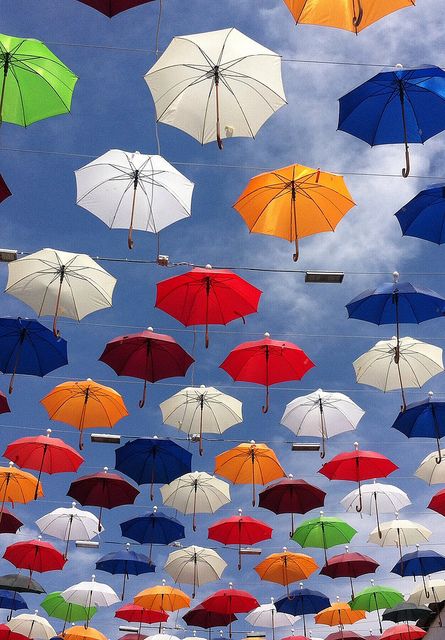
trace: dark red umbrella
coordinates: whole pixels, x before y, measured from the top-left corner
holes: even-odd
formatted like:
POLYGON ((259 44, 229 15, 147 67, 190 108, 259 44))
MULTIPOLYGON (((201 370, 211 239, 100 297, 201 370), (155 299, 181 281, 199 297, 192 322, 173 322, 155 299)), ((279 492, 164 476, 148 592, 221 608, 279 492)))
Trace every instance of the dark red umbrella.
MULTIPOLYGON (((258 607, 259 603, 256 598, 252 596, 249 592, 237 589, 233 589, 232 583, 229 583, 229 588, 217 591, 205 599, 201 604, 207 610, 217 613, 229 615, 239 613, 246 613, 258 607)), ((229 637, 232 637, 231 626, 231 621, 229 624, 229 637)))
POLYGON ((0 414, 6 413, 11 411, 8 402, 6 395, 4 394, 0 391, 0 414))
POLYGON ((352 595, 352 599, 355 597, 354 592, 352 578, 356 578, 363 575, 375 572, 380 565, 375 560, 368 556, 360 553, 347 553, 336 555, 329 559, 320 571, 320 575, 325 575, 333 579, 344 577, 348 577, 350 581, 352 595))
POLYGON ((210 264, 203 268, 197 267, 184 274, 167 279, 157 284, 157 294, 155 306, 172 316, 185 326, 205 325, 205 345, 207 349, 209 343, 208 328, 209 324, 225 325, 236 319, 243 319, 246 315, 257 312, 259 300, 262 292, 239 276, 227 269, 212 269, 210 264))
POLYGON ((281 640, 311 640, 311 638, 306 636, 299 635, 297 636, 293 635, 282 638, 281 640))
POLYGON ((110 18, 119 13, 149 2, 152 0, 78 0, 102 13, 110 18))
POLYGON ((325 637, 325 640, 364 640, 362 636, 352 631, 343 629, 343 630, 336 632, 332 633, 325 637))
POLYGON ((223 519, 210 526, 208 530, 208 538, 222 543, 226 545, 238 545, 239 553, 239 558, 238 569, 241 570, 241 545, 245 544, 250 545, 271 538, 273 530, 268 525, 261 521, 248 516, 242 516, 242 512, 240 508, 239 515, 223 519))
POLYGON ((127 633, 119 638, 118 640, 146 640, 149 636, 143 634, 137 633, 127 633))
POLYGON ((0 174, 0 204, 4 200, 11 196, 12 194, 5 182, 2 176, 0 174))
POLYGON ((404 624, 399 624, 391 627, 385 630, 380 637, 381 640, 418 640, 426 635, 427 631, 419 627, 414 625, 404 624))
POLYGON ((336 456, 330 461, 323 465, 319 472, 331 480, 343 480, 354 481, 358 483, 359 497, 360 501, 356 509, 359 513, 362 509, 361 482, 364 480, 386 477, 399 468, 392 461, 382 454, 372 451, 362 451, 358 449, 358 443, 354 443, 355 451, 342 453, 336 456))
MULTIPOLYGON (((234 613, 229 614, 213 612, 208 610, 200 604, 191 609, 183 616, 183 620, 186 622, 187 626, 195 626, 210 630, 212 627, 223 626, 227 626, 232 622, 238 620, 234 613)), ((210 631, 209 636, 210 638, 210 631)))
POLYGON ((269 402, 269 389, 270 385, 292 380, 300 380, 310 368, 315 366, 302 349, 290 342, 276 340, 272 340, 269 333, 265 333, 263 340, 242 343, 232 350, 220 366, 236 381, 243 381, 266 385, 266 399, 265 404, 262 408, 263 413, 268 412, 269 402))
MULTIPOLYGON (((9 444, 3 454, 3 456, 12 461, 19 467, 34 470, 38 470, 38 481, 40 481, 42 471, 49 474, 65 472, 77 472, 80 465, 84 462, 84 458, 74 449, 59 438, 54 438, 50 437, 51 429, 47 429, 47 435, 33 436, 18 439, 9 444)), ((35 499, 37 499, 38 483, 36 489, 35 499)))
POLYGON ((125 604, 117 610, 114 614, 116 618, 119 618, 129 622, 138 623, 141 628, 142 623, 146 624, 150 624, 166 622, 168 619, 168 614, 164 611, 157 611, 146 609, 141 606, 133 604, 125 604))
POLYGON ((317 487, 308 483, 302 479, 295 479, 290 474, 289 477, 278 481, 270 485, 259 494, 259 507, 265 508, 276 514, 280 514, 291 513, 291 536, 294 530, 294 514, 304 514, 316 508, 323 507, 326 493, 317 487))
POLYGON ((0 534, 5 533, 10 533, 15 534, 20 527, 23 526, 23 523, 5 507, 3 507, 2 512, 2 517, 0 523, 0 534))
POLYGON ((440 490, 433 496, 428 505, 428 508, 435 511, 441 515, 445 516, 445 489, 440 490))
POLYGON ((118 337, 108 343, 99 359, 110 366, 117 374, 138 378, 144 380, 144 387, 143 396, 139 403, 140 408, 144 406, 146 395, 146 385, 148 381, 153 383, 162 379, 179 376, 184 376, 194 360, 173 338, 167 335, 155 333, 150 326, 146 331, 118 337))
POLYGON ((16 568, 30 570, 30 577, 34 571, 41 573, 51 571, 58 571, 62 570, 67 560, 60 551, 55 548, 51 543, 45 542, 39 539, 15 543, 7 547, 2 557, 12 563, 16 568))
POLYGON ((99 520, 99 527, 101 522, 103 508, 109 509, 128 504, 133 504, 140 492, 133 485, 116 473, 109 473, 107 467, 104 467, 104 471, 89 475, 83 476, 72 482, 67 493, 67 495, 73 498, 83 506, 95 506, 100 507, 99 520))
POLYGON ((0 640, 28 640, 28 637, 18 633, 12 632, 6 624, 0 624, 0 640))

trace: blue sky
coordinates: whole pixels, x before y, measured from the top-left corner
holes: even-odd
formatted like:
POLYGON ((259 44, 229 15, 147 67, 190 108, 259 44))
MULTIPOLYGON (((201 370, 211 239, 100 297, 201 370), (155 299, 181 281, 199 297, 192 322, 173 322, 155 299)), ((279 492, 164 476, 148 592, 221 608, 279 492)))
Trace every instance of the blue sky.
MULTIPOLYGON (((365 544, 374 520, 344 513, 338 501, 354 487, 349 483, 330 483, 318 473, 319 454, 290 453, 291 432, 278 424, 287 401, 320 387, 345 392, 367 411, 357 431, 329 441, 328 456, 351 448, 354 441, 391 457, 401 468, 387 480, 405 490, 414 503, 402 513, 432 528, 431 548, 443 553, 442 518, 425 508, 434 491, 412 475, 434 443, 408 440, 389 428, 399 409, 398 393, 385 394, 356 384, 351 362, 382 337, 391 337, 393 330, 346 319, 345 304, 360 291, 388 279, 395 268, 406 279, 445 294, 443 248, 411 238, 403 238, 393 213, 429 182, 443 182, 444 134, 411 149, 412 178, 402 180, 403 150, 401 146, 373 148, 337 130, 338 98, 386 65, 445 64, 442 19, 433 0, 418 0, 418 7, 397 12, 355 37, 349 33, 308 26, 295 26, 282 0, 229 0, 224 2, 164 0, 159 49, 164 49, 174 35, 234 27, 283 55, 283 77, 288 103, 261 128, 256 140, 231 139, 221 153, 214 143, 203 147, 180 131, 160 124, 161 154, 196 184, 191 218, 171 226, 161 234, 161 252, 178 262, 293 270, 292 246, 280 239, 250 234, 232 206, 250 177, 265 169, 299 163, 343 174, 357 205, 332 233, 301 241, 298 269, 345 270, 343 285, 305 285, 301 274, 239 272, 264 291, 258 315, 249 317, 245 326, 238 322, 212 331, 210 350, 203 350, 203 333, 198 333, 195 351, 194 383, 218 386, 243 401, 245 421, 227 432, 227 442, 208 445, 202 459, 193 447, 193 468, 212 472, 214 456, 241 440, 267 441, 273 446, 286 471, 328 490, 325 514, 342 516, 360 531, 350 547, 375 557, 382 565, 375 577, 378 584, 392 584, 408 595, 414 582, 389 574, 399 552, 365 544), (298 343, 317 365, 301 381, 272 388, 270 413, 262 415, 263 388, 233 382, 218 366, 237 343, 262 336, 263 332, 298 343), (294 60, 359 62, 358 66, 308 63, 294 60)), ((126 250, 126 231, 110 231, 98 219, 76 205, 74 170, 111 148, 156 153, 153 103, 143 76, 154 61, 157 0, 109 20, 76 0, 0 0, 3 33, 41 39, 79 76, 70 114, 37 123, 25 130, 5 123, 0 130, 0 170, 14 195, 1 205, 2 245, 27 252, 49 247, 104 257, 153 259, 157 251, 153 235, 137 233, 134 252, 126 250)), ((42 379, 19 377, 11 402, 12 413, 0 416, 0 448, 17 437, 44 432, 48 426, 76 447, 78 433, 59 423, 50 424, 39 400, 61 381, 89 377, 114 387, 124 396, 130 415, 115 428, 124 435, 177 436, 176 430, 162 425, 158 403, 192 381, 192 375, 150 387, 147 406, 139 411, 140 382, 119 378, 97 359, 109 339, 150 325, 173 336, 191 352, 194 334, 154 307, 156 282, 181 271, 147 265, 101 262, 118 280, 112 309, 91 315, 79 324, 63 320, 60 325, 69 345, 69 365, 42 379)), ((41 582, 49 592, 90 578, 96 558, 119 548, 119 522, 151 508, 147 489, 142 486, 136 505, 105 514, 99 551, 73 550, 63 573, 41 575, 41 582)), ((237 507, 268 522, 274 529, 273 539, 262 545, 262 558, 287 544, 288 518, 250 507, 248 488, 234 486, 231 505, 211 517, 201 516, 195 535, 188 517, 186 543, 206 545, 207 526, 218 518, 236 513, 237 507)), ((72 478, 68 474, 44 478, 45 499, 16 509, 25 524, 20 540, 36 534, 35 519, 55 508, 72 503, 65 495, 72 478)), ((222 549, 220 554, 230 563, 221 583, 248 588, 262 603, 284 592, 277 585, 261 582, 251 569, 259 559, 245 559, 243 574, 237 574, 235 552, 222 549)), ((87 443, 82 475, 114 465, 114 447, 87 443)), ((443 321, 403 327, 403 333, 443 346, 443 321)), ((162 569, 169 550, 158 549, 156 574, 129 580, 128 597, 166 577, 162 569)), ((347 601, 349 582, 313 576, 306 585, 347 601)), ((111 639, 120 636, 111 609, 98 612, 94 624, 111 639)), ((32 315, 31 310, 11 296, 2 295, 2 315, 32 315)), ((411 400, 420 400, 430 388, 443 398, 443 375, 435 377, 427 388, 408 393, 411 400)), ((378 630, 373 616, 354 627, 357 631, 378 630)), ((198 591, 195 604, 221 585, 211 583, 198 591)), ((97 578, 119 588, 121 579, 98 572, 97 578)), ((368 576, 356 581, 356 590, 369 585, 368 576)), ((325 635, 330 629, 312 626, 315 636, 325 635)), ((0 574, 14 569, 1 559, 0 574)), ((242 620, 234 628, 242 632, 251 628, 242 620)), ((39 597, 27 597, 31 609, 38 605, 39 597)), ((8 272, 3 264, 0 275, 4 286, 8 272)), ((314 557, 322 564, 322 554, 315 550, 314 557)), ((2 546, 12 541, 3 535, 2 546)))

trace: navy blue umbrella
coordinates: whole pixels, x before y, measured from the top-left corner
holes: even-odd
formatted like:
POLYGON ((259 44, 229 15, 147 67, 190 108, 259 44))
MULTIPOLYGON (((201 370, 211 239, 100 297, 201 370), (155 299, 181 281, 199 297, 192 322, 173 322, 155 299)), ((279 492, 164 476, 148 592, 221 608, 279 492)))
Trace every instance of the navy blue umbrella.
POLYGON ((125 589, 126 581, 130 575, 139 575, 155 571, 155 565, 143 555, 130 550, 130 544, 128 543, 125 550, 110 553, 100 558, 96 563, 96 569, 112 574, 121 574, 124 576, 121 600, 123 600, 125 595, 125 589))
POLYGON ((0 609, 9 609, 11 614, 7 617, 10 619, 12 612, 17 610, 24 609, 29 609, 23 597, 17 592, 12 590, 0 589, 0 609))
POLYGON ((120 524, 122 535, 142 544, 150 544, 149 561, 151 561, 152 544, 159 544, 166 545, 178 540, 185 538, 185 531, 184 527, 178 520, 163 513, 157 511, 157 507, 154 507, 152 513, 148 513, 128 520, 120 524))
POLYGON ((36 320, 17 318, 0 318, 0 372, 12 374, 9 387, 9 394, 13 389, 15 374, 22 374, 33 375, 42 377, 52 371, 67 364, 67 344, 64 339, 55 337, 51 331, 36 320))
POLYGON ((439 464, 442 460, 442 455, 440 445, 440 440, 445 434, 445 402, 433 400, 433 393, 429 392, 427 399, 420 402, 409 404, 404 411, 400 412, 392 426, 409 438, 413 437, 432 438, 436 439, 438 451, 438 456, 435 461, 439 464))
POLYGON ((428 590, 425 581, 425 576, 427 575, 445 570, 445 557, 442 555, 432 550, 419 550, 418 546, 415 552, 404 554, 391 571, 391 572, 403 577, 410 576, 421 576, 423 581, 424 590, 427 598, 429 598, 428 590))
POLYGON ((150 497, 153 501, 153 484, 167 484, 182 475, 191 472, 191 464, 192 454, 188 451, 171 440, 154 438, 139 438, 130 441, 115 450, 116 461, 115 468, 134 480, 138 485, 150 484, 150 497))
POLYGON ((315 614, 330 606, 329 598, 321 592, 305 588, 301 584, 300 589, 292 591, 287 595, 281 598, 275 602, 276 611, 290 614, 294 616, 303 616, 304 636, 306 636, 306 629, 305 614, 315 614))
POLYGON ((435 66, 404 69, 398 66, 394 70, 381 72, 344 96, 340 100, 339 122, 338 128, 363 140, 372 146, 384 144, 404 143, 406 165, 402 172, 403 177, 408 177, 410 170, 410 163, 408 143, 422 143, 445 129, 445 71, 435 66))
POLYGON ((399 210, 395 215, 399 223, 404 236, 410 236, 424 239, 439 245, 445 243, 445 184, 443 185, 435 185, 421 191, 410 201, 399 210))

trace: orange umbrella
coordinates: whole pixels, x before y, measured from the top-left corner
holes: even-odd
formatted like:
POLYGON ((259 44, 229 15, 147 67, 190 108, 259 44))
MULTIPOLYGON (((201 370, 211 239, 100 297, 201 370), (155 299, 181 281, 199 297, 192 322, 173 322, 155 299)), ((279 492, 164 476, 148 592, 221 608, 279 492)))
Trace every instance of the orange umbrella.
POLYGON ((111 429, 119 420, 128 415, 122 396, 112 388, 99 384, 90 379, 83 381, 72 381, 63 383, 57 386, 41 400, 51 420, 57 420, 69 424, 80 431, 79 442, 79 448, 83 449, 83 429, 103 427, 111 429))
POLYGON ((14 467, 14 463, 10 462, 8 467, 0 467, 0 498, 1 502, 0 513, 0 523, 2 516, 5 502, 13 503, 20 503, 24 504, 44 495, 40 482, 31 474, 14 467))
POLYGON ((175 611, 184 608, 190 608, 190 597, 180 589, 165 585, 166 584, 164 579, 161 585, 157 585, 139 592, 134 598, 134 604, 141 606, 145 609, 157 611, 175 611))
POLYGON ((295 19, 296 23, 302 23, 339 28, 357 33, 387 15, 402 8, 415 5, 415 0, 387 0, 383 2, 374 0, 346 0, 284 0, 295 19))
MULTIPOLYGON (((318 567, 314 559, 307 554, 289 552, 285 546, 282 552, 272 554, 268 556, 254 568, 260 579, 280 584, 287 587, 293 582, 304 580, 308 578, 318 567)), ((287 589, 288 593, 289 596, 289 589, 287 589)))
POLYGON ((244 191, 233 206, 243 218, 251 232, 260 233, 280 237, 295 243, 294 262, 298 259, 299 252, 298 245, 299 238, 322 232, 333 231, 344 215, 355 205, 342 176, 336 175, 296 164, 267 173, 261 174, 251 179, 244 191))
POLYGON ((77 625, 79 626, 74 626, 68 629, 61 634, 65 640, 107 640, 107 637, 96 629, 92 627, 86 627, 82 625, 77 625))
POLYGON ((214 473, 220 475, 236 484, 252 484, 252 505, 255 506, 255 484, 260 484, 264 485, 276 479, 285 477, 286 473, 280 464, 273 450, 268 447, 264 444, 256 444, 253 440, 248 443, 242 443, 231 449, 216 456, 214 473))
POLYGON ((365 611, 359 610, 352 610, 349 604, 344 602, 338 602, 338 601, 329 607, 319 612, 315 617, 315 622, 318 624, 324 624, 330 626, 338 626, 342 627, 347 624, 353 624, 358 621, 364 619, 366 615, 365 611))

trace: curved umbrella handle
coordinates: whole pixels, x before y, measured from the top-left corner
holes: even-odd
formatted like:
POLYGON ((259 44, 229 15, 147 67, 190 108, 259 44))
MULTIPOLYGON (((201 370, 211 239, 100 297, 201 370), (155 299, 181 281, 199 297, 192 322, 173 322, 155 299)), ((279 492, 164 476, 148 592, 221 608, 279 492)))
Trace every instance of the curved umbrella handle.
POLYGON ((79 439, 79 450, 83 450, 84 446, 83 429, 80 430, 79 439))
POLYGON ((405 168, 402 169, 402 175, 405 179, 409 176, 410 172, 410 159, 409 148, 407 143, 405 140, 405 168))
POLYGON ((357 29, 360 25, 362 21, 363 17, 363 9, 360 0, 358 0, 358 6, 359 12, 358 10, 358 15, 353 17, 353 26, 357 29))
POLYGON ((438 440, 438 457, 435 458, 436 464, 440 464, 442 461, 443 460, 442 451, 440 447, 440 443, 438 440))
POLYGON ((12 394, 14 386, 15 376, 15 369, 11 376, 9 385, 8 389, 8 393, 11 394, 12 394))
POLYGON ((265 403, 262 407, 262 411, 264 414, 268 412, 269 406, 269 388, 267 385, 266 390, 265 403))
POLYGON ((326 444, 324 434, 322 437, 322 445, 320 453, 320 458, 323 459, 325 458, 326 454, 326 444))
POLYGON ((359 504, 355 506, 357 513, 358 513, 362 512, 363 506, 360 481, 359 484, 359 488, 358 486, 359 494, 359 504))
POLYGON ((144 385, 142 398, 139 401, 139 407, 142 408, 144 407, 146 399, 146 392, 147 384, 147 380, 144 380, 144 385))
POLYGON ((296 262, 298 261, 299 257, 299 251, 298 236, 296 236, 295 239, 295 252, 293 255, 293 261, 296 262))

